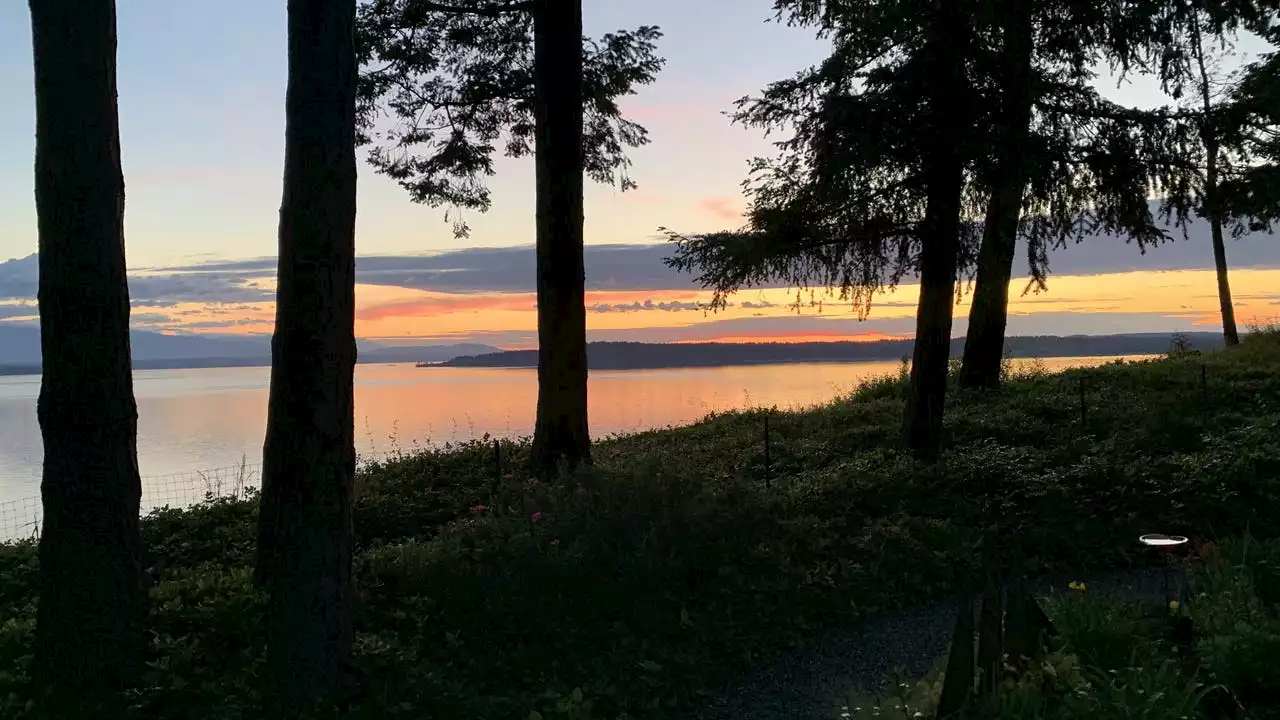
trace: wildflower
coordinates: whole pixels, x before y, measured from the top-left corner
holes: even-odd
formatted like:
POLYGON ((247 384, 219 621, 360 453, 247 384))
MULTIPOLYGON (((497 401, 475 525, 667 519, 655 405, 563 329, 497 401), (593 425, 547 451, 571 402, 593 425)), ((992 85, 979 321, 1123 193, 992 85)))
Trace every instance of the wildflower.
POLYGON ((1074 581, 1068 584, 1068 588, 1074 591, 1081 592, 1085 592, 1087 586, 1082 582, 1074 581))
POLYGON ((478 504, 471 508, 474 512, 481 513, 485 512, 488 508, 484 505, 478 504))
POLYGON ((617 458, 621 456, 621 450, 614 450, 613 455, 613 457, 617 458))
POLYGON ((538 511, 539 512, 534 512, 531 516, 531 520, 534 522, 540 521, 543 516, 542 512, 538 511))
POLYGON ((506 473, 503 475, 503 479, 505 479, 509 480, 513 478, 513 475, 510 473, 506 473))
POLYGON ((1169 609, 1171 615, 1177 614, 1181 603, 1177 600, 1171 600, 1168 605, 1169 609))
POLYGON ((473 548, 472 551, 472 555, 481 553, 481 548, 473 548))
POLYGON ((527 481, 527 485, 533 486, 538 484, 537 478, 533 477, 529 477, 527 481))
POLYGON ((560 540, 557 538, 550 541, 550 545, 553 546, 557 546, 560 544, 560 540))
POLYGON ((588 493, 587 489, 580 485, 577 489, 577 493, 579 497, 586 497, 588 493))

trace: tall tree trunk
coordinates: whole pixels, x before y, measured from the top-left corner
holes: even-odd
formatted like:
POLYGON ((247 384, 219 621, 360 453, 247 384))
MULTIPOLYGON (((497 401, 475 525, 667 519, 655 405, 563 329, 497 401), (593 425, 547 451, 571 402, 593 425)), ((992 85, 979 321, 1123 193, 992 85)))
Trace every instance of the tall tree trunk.
POLYGON ((1202 208, 1210 223, 1216 275, 1225 344, 1229 346, 1238 345, 1239 340, 1229 282, 1223 230, 1223 216, 1219 189, 1220 181, 1220 143, 1210 87, 1211 78, 1206 66, 1202 35, 1199 23, 1198 9, 1192 13, 1192 48, 1200 76, 1199 88, 1202 105, 1201 133, 1206 152, 1206 172, 1202 208))
POLYGON ((355 0, 288 0, 288 74, 283 201, 280 213, 277 300, 258 538, 257 580, 269 590, 268 665, 271 684, 286 705, 296 706, 337 687, 353 639, 351 573, 353 536, 352 515, 355 464, 353 397, 354 353, 354 242, 356 207, 355 112, 356 64, 353 41, 355 0))
POLYGON ((930 133, 926 175, 928 199, 921 235, 920 294, 909 391, 904 414, 904 429, 908 445, 919 455, 930 459, 940 450, 954 304, 959 223, 964 179, 964 165, 960 146, 965 128, 963 48, 967 38, 963 37, 970 20, 959 6, 961 0, 940 0, 930 31, 929 50, 932 68, 929 93, 930 133))
POLYGON ((583 110, 582 11, 581 0, 538 0, 535 12, 535 101, 537 212, 536 227, 539 361, 538 366, 539 393, 532 453, 533 464, 540 472, 553 473, 563 464, 571 468, 591 461, 587 409, 587 372, 583 242, 583 110))
POLYGON ((959 381, 963 387, 989 388, 999 385, 1007 322, 1008 296, 1024 193, 1026 185, 1025 148, 1030 129, 1034 99, 1032 68, 1034 36, 1033 9, 1030 3, 1017 1, 1004 8, 1004 48, 1003 53, 1000 146, 991 198, 987 209, 959 381))
POLYGON ((114 0, 31 0, 36 98, 35 192, 39 251, 39 307, 43 369, 38 409, 44 451, 42 484, 43 530, 39 545, 40 581, 35 649, 39 682, 54 699, 95 701, 101 691, 122 687, 134 676, 140 656, 144 596, 141 585, 139 515, 141 490, 136 451, 137 410, 132 388, 128 296, 123 228, 124 183, 121 169, 116 80, 116 18, 114 0))

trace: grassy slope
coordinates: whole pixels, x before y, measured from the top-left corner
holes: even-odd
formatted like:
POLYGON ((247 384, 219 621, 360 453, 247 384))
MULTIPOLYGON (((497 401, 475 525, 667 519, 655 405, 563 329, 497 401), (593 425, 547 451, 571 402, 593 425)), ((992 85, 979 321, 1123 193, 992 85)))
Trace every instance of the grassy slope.
MULTIPOLYGON (((727 414, 684 428, 611 439, 597 444, 597 469, 550 488, 495 470, 492 448, 478 443, 374 466, 363 473, 356 522, 360 542, 357 662, 368 690, 352 700, 352 717, 524 718, 535 708, 546 717, 610 718, 664 713, 781 650, 873 611, 915 603, 953 589, 991 560, 1029 571, 1084 570, 1135 562, 1135 537, 1142 532, 1180 532, 1198 537, 1238 534, 1252 521, 1254 534, 1267 536, 1280 514, 1280 337, 1267 334, 1231 352, 1022 378, 990 397, 955 392, 947 412, 948 449, 938 467, 918 465, 896 447, 902 385, 894 378, 870 385, 850 399, 808 412, 771 414, 771 464, 765 472, 761 412, 727 414), (1081 424, 1079 378, 1084 378, 1088 410, 1081 424)), ((223 501, 196 510, 160 512, 144 523, 152 586, 153 660, 136 702, 139 718, 253 717, 261 669, 261 597, 248 586, 254 503, 223 501)), ((20 717, 28 695, 35 567, 32 547, 0 548, 0 717, 20 717)), ((519 467, 524 447, 509 444, 502 453, 510 467, 519 467)))

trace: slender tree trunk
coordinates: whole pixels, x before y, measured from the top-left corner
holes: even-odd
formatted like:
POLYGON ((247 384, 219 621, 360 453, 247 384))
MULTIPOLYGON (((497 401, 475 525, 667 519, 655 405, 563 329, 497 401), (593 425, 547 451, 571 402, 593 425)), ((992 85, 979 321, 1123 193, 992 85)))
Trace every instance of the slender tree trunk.
POLYGON ((989 388, 999 385, 1007 321, 1008 296, 1026 180, 1025 147, 1030 128, 1034 99, 1032 83, 1033 35, 1033 8, 1024 0, 1004 7, 1003 99, 1000 153, 997 163, 994 185, 987 211, 959 381, 963 387, 989 388))
POLYGON ((1200 91, 1203 115, 1201 129, 1206 152, 1206 173, 1202 207, 1210 223, 1216 275, 1225 344, 1229 346, 1238 345, 1239 340, 1230 288, 1223 230, 1223 221, 1219 190, 1220 178, 1220 145, 1216 119, 1213 115, 1213 105, 1210 86, 1211 79, 1205 63, 1205 55, 1197 11, 1192 14, 1193 50, 1200 77, 1200 91))
POLYGON ((1239 345, 1239 339, 1229 281, 1229 275, 1225 247, 1222 215, 1219 202, 1219 167, 1218 158, 1219 148, 1215 139, 1209 139, 1206 143, 1207 160, 1204 204, 1210 223, 1218 293, 1224 338, 1226 346, 1239 345))
POLYGON ((965 91, 962 48, 966 39, 962 37, 969 20, 961 10, 959 0, 940 0, 932 25, 929 51, 933 64, 929 93, 930 135, 926 174, 928 198, 921 236, 920 295, 909 392, 904 413, 904 429, 908 444, 920 457, 933 458, 940 449, 953 315, 960 213, 964 178, 964 166, 960 145, 963 141, 965 91))
POLYGON ((1211 218, 1211 228, 1217 284, 1225 344, 1231 346, 1239 344, 1239 339, 1231 293, 1223 232, 1223 225, 1220 215, 1214 214, 1211 218))
POLYGON ((356 214, 354 0, 288 0, 288 55, 284 187, 280 214, 277 301, 258 538, 257 579, 270 593, 268 624, 268 668, 271 685, 286 705, 295 707, 337 687, 352 643, 352 512, 355 464, 353 400, 354 340, 354 231, 356 214))
POLYGON ((582 11, 581 0, 538 0, 535 16, 535 88, 537 225, 537 277, 539 356, 538 372, 539 390, 532 456, 535 468, 544 473, 553 473, 563 464, 570 468, 591 461, 587 409, 587 373, 583 243, 583 176, 582 11))
POLYGON ((54 700, 96 702, 101 691, 123 687, 135 676, 142 641, 141 624, 144 612, 140 562, 139 509, 141 491, 136 451, 137 410, 132 387, 129 324, 130 311, 123 230, 124 194, 117 109, 115 4, 113 0, 31 0, 36 106, 35 190, 39 252, 39 306, 43 368, 38 409, 44 451, 42 484, 43 530, 39 545, 40 581, 35 650, 38 681, 54 700))

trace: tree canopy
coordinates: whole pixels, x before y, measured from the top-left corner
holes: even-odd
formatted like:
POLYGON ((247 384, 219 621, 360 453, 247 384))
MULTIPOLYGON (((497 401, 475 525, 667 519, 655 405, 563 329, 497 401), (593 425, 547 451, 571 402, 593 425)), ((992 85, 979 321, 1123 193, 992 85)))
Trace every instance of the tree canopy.
MULTIPOLYGON (((362 68, 358 99, 360 142, 371 146, 368 158, 374 168, 404 186, 414 201, 446 209, 458 235, 467 234, 463 210, 486 211, 492 203, 486 179, 494 174, 495 156, 524 157, 534 152, 533 12, 538 3, 509 0, 455 0, 451 5, 413 0, 371 0, 361 6, 357 20, 357 53, 362 68)), ((584 89, 584 170, 593 180, 631 189, 626 151, 649 142, 645 128, 625 117, 617 101, 654 80, 664 61, 655 54, 661 31, 651 25, 583 39, 584 89)))

